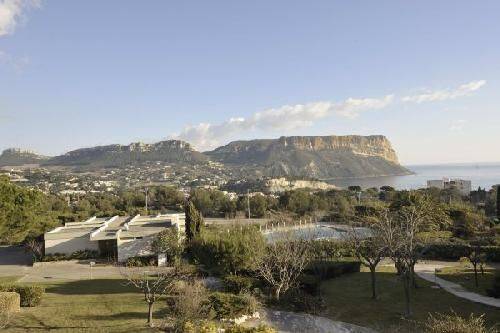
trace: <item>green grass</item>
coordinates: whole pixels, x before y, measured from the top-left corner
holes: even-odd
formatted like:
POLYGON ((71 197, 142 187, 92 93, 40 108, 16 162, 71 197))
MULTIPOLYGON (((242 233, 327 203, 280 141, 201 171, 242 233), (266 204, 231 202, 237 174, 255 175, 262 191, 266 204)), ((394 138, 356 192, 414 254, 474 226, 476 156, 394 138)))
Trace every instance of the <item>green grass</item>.
MULTIPOLYGON (((372 301, 371 296, 370 274, 366 272, 357 273, 326 281, 322 285, 322 294, 327 306, 326 315, 334 320, 339 320, 373 328, 381 332, 388 331, 389 327, 402 327, 398 331, 405 332, 404 328, 411 328, 415 324, 401 318, 404 311, 404 297, 402 284, 394 273, 392 269, 382 269, 377 275, 379 291, 379 299, 372 301)), ((495 308, 471 302, 457 297, 443 290, 431 288, 432 283, 418 279, 419 288, 413 292, 412 301, 414 316, 413 321, 422 322, 426 320, 429 312, 448 312, 452 309, 459 314, 467 316, 471 313, 480 314, 484 313, 488 324, 492 326, 500 322, 500 311, 495 308)))
MULTIPOLYGON (((47 292, 40 306, 33 308, 23 308, 20 314, 15 316, 11 325, 5 332, 44 332, 50 330, 50 332, 147 332, 155 331, 146 327, 147 307, 142 295, 134 288, 123 285, 123 280, 103 279, 101 280, 87 280, 49 284, 45 284, 47 292)), ((164 315, 160 312, 166 301, 161 299, 157 301, 154 317, 156 322, 160 323, 164 315)))
POLYGON ((459 284, 463 287, 469 291, 475 292, 479 294, 487 296, 487 292, 486 290, 491 288, 493 283, 495 273, 495 269, 491 268, 484 269, 484 275, 478 271, 478 287, 476 287, 474 277, 474 273, 473 269, 460 266, 458 267, 445 267, 437 274, 440 278, 459 284))
POLYGON ((17 281, 22 276, 7 276, 5 277, 0 277, 0 284, 4 284, 13 283, 17 281))

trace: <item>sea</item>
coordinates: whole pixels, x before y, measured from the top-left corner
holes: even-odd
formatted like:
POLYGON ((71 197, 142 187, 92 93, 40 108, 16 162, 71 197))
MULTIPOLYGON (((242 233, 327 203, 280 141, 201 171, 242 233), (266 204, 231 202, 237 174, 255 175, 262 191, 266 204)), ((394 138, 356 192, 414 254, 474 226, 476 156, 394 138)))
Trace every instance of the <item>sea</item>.
POLYGON ((451 164, 429 165, 422 165, 404 166, 415 173, 411 175, 397 176, 369 177, 365 178, 336 179, 328 180, 327 182, 343 188, 350 186, 361 186, 363 189, 375 187, 379 188, 385 185, 391 186, 399 190, 424 188, 427 184, 427 180, 437 180, 445 178, 458 178, 472 181, 472 190, 480 187, 488 190, 495 185, 500 184, 500 163, 468 163, 466 164, 451 164))

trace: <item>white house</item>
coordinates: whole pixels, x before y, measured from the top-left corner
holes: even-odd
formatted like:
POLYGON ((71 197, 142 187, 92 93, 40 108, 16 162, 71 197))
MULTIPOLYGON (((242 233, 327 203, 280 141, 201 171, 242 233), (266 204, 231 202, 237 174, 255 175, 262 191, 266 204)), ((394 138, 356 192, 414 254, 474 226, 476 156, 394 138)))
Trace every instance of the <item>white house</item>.
POLYGON ((126 261, 129 257, 138 256, 145 256, 152 255, 150 248, 151 242, 158 233, 168 228, 176 228, 178 232, 183 234, 185 230, 185 213, 170 213, 150 216, 144 216, 138 215, 133 217, 127 216, 115 216, 107 218, 98 218, 94 217, 82 222, 76 222, 66 223, 63 227, 59 227, 45 233, 45 254, 53 254, 58 253, 67 254, 71 254, 77 251, 92 250, 99 251, 101 255, 108 256, 116 259, 120 262, 126 261))

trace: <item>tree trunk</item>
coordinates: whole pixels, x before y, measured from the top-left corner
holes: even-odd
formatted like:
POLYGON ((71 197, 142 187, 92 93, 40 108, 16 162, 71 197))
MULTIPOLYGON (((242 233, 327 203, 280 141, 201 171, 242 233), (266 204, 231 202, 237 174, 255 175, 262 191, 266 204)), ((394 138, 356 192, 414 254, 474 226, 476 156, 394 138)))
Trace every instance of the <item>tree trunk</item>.
POLYGON ((278 302, 280 298, 280 289, 282 288, 276 288, 275 291, 275 298, 278 302))
POLYGON ((411 272, 407 271, 408 272, 404 272, 403 279, 404 288, 405 294, 405 306, 406 312, 405 314, 406 318, 410 318, 412 316, 411 305, 411 290, 410 292, 411 286, 411 280, 410 276, 411 272))
POLYGON ((377 299, 376 284, 376 274, 375 269, 377 269, 373 266, 370 266, 371 277, 372 291, 372 299, 377 299))
POLYGON ((149 327, 153 327, 153 304, 152 302, 148 302, 148 319, 147 324, 148 322, 149 327))
POLYGON ((478 287, 478 279, 477 264, 473 264, 474 270, 474 276, 475 282, 475 286, 478 287))
POLYGON ((410 270, 411 274, 411 283, 416 290, 418 287, 416 277, 415 271, 414 267, 416 266, 412 265, 410 270))

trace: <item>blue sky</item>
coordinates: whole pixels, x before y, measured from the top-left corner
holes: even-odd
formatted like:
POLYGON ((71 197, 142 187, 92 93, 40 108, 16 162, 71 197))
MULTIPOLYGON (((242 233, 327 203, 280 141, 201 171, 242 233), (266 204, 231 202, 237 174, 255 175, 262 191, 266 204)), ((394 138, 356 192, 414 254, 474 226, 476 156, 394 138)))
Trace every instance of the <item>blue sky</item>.
POLYGON ((137 141, 151 142, 167 138, 182 138, 203 150, 236 139, 273 138, 283 135, 384 134, 390 139, 404 164, 500 161, 500 82, 500 1, 333 1, 128 1, 0 0, 0 148, 20 147, 51 155, 86 146, 137 141))

